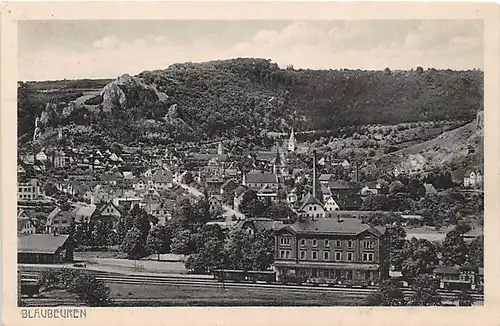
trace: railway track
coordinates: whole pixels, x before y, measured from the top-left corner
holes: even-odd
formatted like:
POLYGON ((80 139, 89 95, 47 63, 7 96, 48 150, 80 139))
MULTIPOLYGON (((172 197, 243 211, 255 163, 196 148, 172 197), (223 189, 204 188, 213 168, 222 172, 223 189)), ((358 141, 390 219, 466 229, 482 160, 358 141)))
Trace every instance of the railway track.
MULTIPOLYGON (((214 279, 203 277, 198 277, 194 275, 187 276, 159 275, 129 275, 114 273, 92 270, 88 270, 98 279, 107 284, 151 285, 160 286, 185 286, 218 289, 222 288, 229 289, 248 289, 274 291, 284 291, 297 294, 308 293, 338 294, 343 296, 354 297, 365 297, 377 290, 375 286, 364 288, 340 286, 327 286, 307 284, 308 285, 289 285, 279 284, 235 282, 219 282, 214 279)), ((456 300, 459 291, 439 290, 438 292, 443 300, 456 300)), ((484 302, 484 295, 479 293, 470 293, 475 302, 484 302)), ((409 288, 401 288, 401 289, 406 298, 414 294, 413 290, 409 288)), ((22 274, 35 275, 36 271, 31 271, 22 274)))

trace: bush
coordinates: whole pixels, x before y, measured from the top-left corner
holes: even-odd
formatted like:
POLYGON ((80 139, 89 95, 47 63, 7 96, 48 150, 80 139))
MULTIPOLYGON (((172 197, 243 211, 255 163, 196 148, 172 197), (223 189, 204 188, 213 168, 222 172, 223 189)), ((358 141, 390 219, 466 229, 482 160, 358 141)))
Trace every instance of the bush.
POLYGON ((69 287, 68 286, 68 291, 77 294, 80 300, 84 301, 92 307, 107 306, 110 304, 109 294, 110 292, 109 288, 101 281, 96 279, 95 277, 87 273, 82 273, 76 277, 69 287))

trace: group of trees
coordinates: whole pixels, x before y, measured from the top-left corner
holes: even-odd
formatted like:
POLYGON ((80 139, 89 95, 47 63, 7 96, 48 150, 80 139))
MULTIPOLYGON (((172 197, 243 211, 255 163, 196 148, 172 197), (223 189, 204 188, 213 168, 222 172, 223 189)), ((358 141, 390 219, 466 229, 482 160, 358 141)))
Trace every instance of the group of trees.
POLYGON ((110 304, 110 300, 109 296, 110 292, 109 288, 101 281, 96 279, 93 275, 87 272, 68 269, 55 269, 51 268, 40 271, 40 281, 41 291, 48 291, 58 289, 68 290, 68 292, 76 294, 80 301, 94 307, 107 306, 110 304))
POLYGON ((286 194, 282 191, 277 192, 279 197, 280 195, 279 201, 264 200, 258 199, 256 191, 248 190, 243 196, 239 209, 246 216, 250 218, 258 217, 271 218, 280 221, 289 221, 294 222, 296 214, 292 210, 286 202, 286 194))
POLYGON ((406 231, 399 225, 388 227, 387 232, 387 248, 389 263, 396 270, 400 270, 405 278, 410 279, 416 279, 419 275, 426 274, 430 274, 437 265, 441 263, 448 266, 461 266, 465 264, 470 264, 479 267, 483 267, 483 237, 479 236, 468 245, 462 236, 469 231, 470 227, 465 224, 461 223, 447 233, 445 240, 442 244, 424 239, 418 239, 416 238, 406 239, 406 231))
MULTIPOLYGON (((51 121, 57 124, 79 123, 93 125, 101 138, 110 141, 119 139, 129 143, 139 140, 147 142, 146 132, 158 130, 165 130, 165 141, 184 141, 220 136, 235 139, 258 133, 262 130, 283 131, 293 125, 298 129, 316 129, 331 130, 346 126, 382 123, 395 124, 412 121, 430 121, 448 119, 472 119, 481 103, 483 73, 479 71, 465 71, 461 72, 428 70, 421 73, 405 72, 392 73, 345 70, 310 70, 280 69, 276 64, 264 59, 241 58, 203 63, 175 64, 164 70, 147 71, 137 75, 147 84, 155 84, 160 91, 168 95, 167 101, 160 101, 153 90, 136 83, 120 86, 127 96, 127 110, 117 109, 91 112, 83 106, 73 109, 66 117, 57 112, 51 121), (172 104, 177 104, 180 110, 171 122, 163 120, 172 104), (157 122, 150 130, 139 130, 140 122, 151 119, 157 122)), ((79 96, 77 91, 43 93, 38 91, 36 84, 21 83, 18 88, 20 135, 32 135, 35 116, 39 115, 47 103, 67 102, 79 96)), ((97 97, 85 104, 100 105, 102 98, 97 97)), ((101 81, 95 85, 103 86, 101 81)))
MULTIPOLYGON (((376 292, 372 293, 367 300, 367 305, 372 306, 441 306, 443 303, 440 294, 438 293, 439 285, 438 281, 428 276, 422 276, 415 280, 412 286, 413 293, 408 297, 406 297, 396 281, 391 279, 382 282, 376 292)), ((469 291, 463 290, 458 294, 456 299, 459 306, 471 306, 474 301, 469 291)))

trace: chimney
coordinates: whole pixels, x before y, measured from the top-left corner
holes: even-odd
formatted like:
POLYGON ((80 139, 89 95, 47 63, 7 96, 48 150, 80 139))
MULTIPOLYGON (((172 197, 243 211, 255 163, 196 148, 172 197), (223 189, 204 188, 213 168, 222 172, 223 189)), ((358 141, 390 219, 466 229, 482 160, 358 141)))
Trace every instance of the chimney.
POLYGON ((313 177, 312 188, 313 186, 312 193, 314 198, 316 198, 316 152, 314 149, 313 154, 313 177))

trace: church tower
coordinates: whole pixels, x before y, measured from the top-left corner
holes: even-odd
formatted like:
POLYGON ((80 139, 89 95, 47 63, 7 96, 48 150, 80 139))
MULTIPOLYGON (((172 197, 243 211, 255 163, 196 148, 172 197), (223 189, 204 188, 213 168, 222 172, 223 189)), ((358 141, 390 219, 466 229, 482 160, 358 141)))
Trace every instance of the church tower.
POLYGON ((223 147, 222 142, 219 142, 218 144, 217 155, 223 155, 223 147))
POLYGON ((293 152, 295 152, 296 148, 296 141, 294 133, 294 129, 292 128, 289 140, 288 141, 288 151, 293 152))

